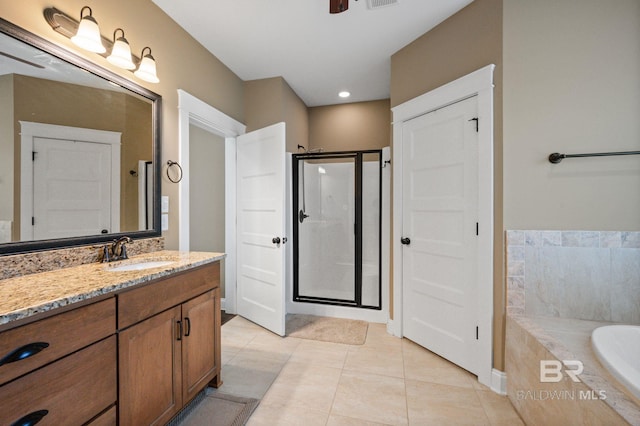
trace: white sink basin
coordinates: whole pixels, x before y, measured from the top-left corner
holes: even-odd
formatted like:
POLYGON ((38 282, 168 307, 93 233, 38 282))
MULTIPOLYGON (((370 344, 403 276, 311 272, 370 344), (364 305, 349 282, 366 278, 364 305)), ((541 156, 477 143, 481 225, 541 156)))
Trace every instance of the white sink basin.
POLYGON ((149 269, 161 267, 169 265, 176 262, 169 260, 147 260, 149 261, 144 261, 129 263, 124 264, 116 266, 108 266, 106 270, 114 272, 131 271, 136 271, 149 269))

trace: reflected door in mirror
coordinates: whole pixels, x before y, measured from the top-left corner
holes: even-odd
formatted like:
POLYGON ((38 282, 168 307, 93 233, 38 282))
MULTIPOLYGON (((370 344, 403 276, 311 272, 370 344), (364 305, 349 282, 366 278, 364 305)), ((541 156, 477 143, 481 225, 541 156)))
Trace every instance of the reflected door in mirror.
POLYGON ((120 188, 111 188, 111 147, 104 144, 89 142, 42 138, 35 138, 34 143, 33 168, 33 240, 93 235, 117 231, 111 227, 111 192, 120 188))

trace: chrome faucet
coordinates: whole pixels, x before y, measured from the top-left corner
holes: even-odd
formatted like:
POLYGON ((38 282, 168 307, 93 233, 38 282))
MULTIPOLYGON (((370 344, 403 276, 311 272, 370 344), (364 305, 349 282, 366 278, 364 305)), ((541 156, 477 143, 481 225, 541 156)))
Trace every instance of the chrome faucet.
POLYGON ((113 242, 111 246, 111 253, 112 255, 111 260, 119 260, 128 259, 126 248, 126 244, 133 241, 129 236, 123 236, 113 242))

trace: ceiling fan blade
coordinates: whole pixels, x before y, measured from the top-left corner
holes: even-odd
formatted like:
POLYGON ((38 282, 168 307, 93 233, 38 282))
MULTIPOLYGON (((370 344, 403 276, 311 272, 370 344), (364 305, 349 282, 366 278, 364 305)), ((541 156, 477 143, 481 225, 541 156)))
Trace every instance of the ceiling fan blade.
POLYGON ((346 11, 348 8, 348 4, 349 0, 330 0, 330 12, 331 14, 340 13, 346 11))

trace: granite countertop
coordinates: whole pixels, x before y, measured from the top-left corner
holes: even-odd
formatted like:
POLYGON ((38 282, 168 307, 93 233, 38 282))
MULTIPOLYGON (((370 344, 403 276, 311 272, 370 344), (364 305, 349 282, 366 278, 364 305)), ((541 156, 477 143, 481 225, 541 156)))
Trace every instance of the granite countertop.
POLYGON ((130 259, 108 263, 93 263, 7 279, 0 281, 0 326, 41 313, 99 296, 115 292, 165 276, 223 259, 226 255, 222 253, 168 251, 164 250, 133 256, 130 259), (171 261, 171 264, 143 270, 121 271, 108 270, 121 265, 145 261, 171 261))

